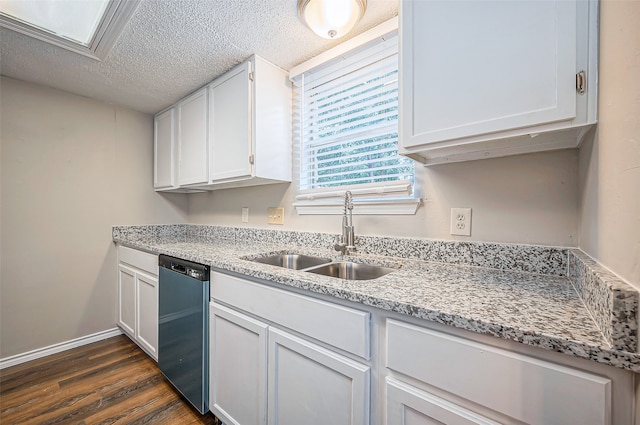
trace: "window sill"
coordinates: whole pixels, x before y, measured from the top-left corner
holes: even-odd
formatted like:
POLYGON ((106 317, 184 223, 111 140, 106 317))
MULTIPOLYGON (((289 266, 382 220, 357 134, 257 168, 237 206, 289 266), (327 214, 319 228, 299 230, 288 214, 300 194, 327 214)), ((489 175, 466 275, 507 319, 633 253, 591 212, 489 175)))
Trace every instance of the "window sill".
MULTIPOLYGON (((410 198, 408 199, 368 199, 354 200, 353 205, 353 215, 414 215, 421 204, 421 199, 410 198)), ((344 201, 340 200, 322 200, 318 200, 303 202, 297 202, 293 204, 297 211, 298 215, 342 215, 344 212, 344 201)))

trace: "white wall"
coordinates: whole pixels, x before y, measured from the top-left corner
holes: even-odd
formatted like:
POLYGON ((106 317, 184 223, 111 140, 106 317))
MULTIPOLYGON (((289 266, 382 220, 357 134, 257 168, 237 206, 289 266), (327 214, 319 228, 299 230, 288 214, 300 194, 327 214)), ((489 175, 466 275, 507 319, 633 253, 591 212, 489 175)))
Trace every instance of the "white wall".
POLYGON ((152 116, 54 90, 2 77, 0 84, 1 195, 0 358, 47 346, 116 327, 116 251, 111 239, 111 226, 115 224, 180 223, 187 220, 187 200, 185 195, 158 195, 152 189, 153 122, 152 116))
MULTIPOLYGON (((576 246, 578 229, 577 149, 426 167, 418 166, 417 179, 423 182, 424 203, 415 215, 391 216, 354 215, 355 234, 406 236, 447 239, 511 242, 565 246, 576 246), (451 207, 472 207, 472 237, 451 236, 449 232, 451 207)), ((189 219, 192 223, 259 227, 340 233, 340 217, 333 215, 321 216, 297 215, 292 206, 295 194, 295 183, 238 189, 222 190, 206 193, 189 195, 189 219), (285 226, 267 225, 267 207, 285 207, 285 226), (249 207, 249 224, 241 223, 241 207, 249 207)))
POLYGON ((582 249, 640 290, 640 86, 637 81, 640 76, 640 1, 603 0, 600 7, 600 22, 599 121, 594 142, 584 144, 580 150, 579 166, 580 206, 580 245, 582 249))

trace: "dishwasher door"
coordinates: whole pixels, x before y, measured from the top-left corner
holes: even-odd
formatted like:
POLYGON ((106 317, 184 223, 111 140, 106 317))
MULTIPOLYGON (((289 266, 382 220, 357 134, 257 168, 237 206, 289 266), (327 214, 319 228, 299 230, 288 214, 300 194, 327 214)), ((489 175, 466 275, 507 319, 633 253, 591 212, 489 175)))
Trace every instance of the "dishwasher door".
POLYGON ((209 354, 208 340, 209 330, 208 309, 210 293, 209 268, 203 265, 162 255, 159 258, 159 323, 158 346, 158 365, 160 370, 181 394, 201 413, 208 412, 208 364, 209 354))

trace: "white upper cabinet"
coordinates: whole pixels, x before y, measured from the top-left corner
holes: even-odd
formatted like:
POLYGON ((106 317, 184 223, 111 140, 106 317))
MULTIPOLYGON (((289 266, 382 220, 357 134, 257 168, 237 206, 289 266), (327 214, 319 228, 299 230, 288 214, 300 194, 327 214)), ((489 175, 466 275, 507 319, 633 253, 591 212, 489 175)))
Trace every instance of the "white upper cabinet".
POLYGON ((428 164, 459 161, 578 146, 590 125, 596 123, 597 80, 597 2, 568 0, 546 1, 436 1, 402 0, 400 15, 401 48, 400 69, 400 137, 403 153, 428 164))
POLYGON ((178 177, 177 181, 180 186, 199 184, 205 184, 208 180, 208 128, 207 115, 208 107, 207 88, 204 87, 178 103, 177 107, 178 115, 178 177))
POLYGON ((171 109, 157 115, 155 130, 155 189, 186 192, 283 182, 290 182, 292 171, 292 138, 291 115, 292 93, 288 73, 256 56, 252 56, 246 61, 178 103, 171 109), (178 158, 173 161, 167 159, 170 152, 178 158), (178 126, 174 133, 169 131, 170 124, 178 126))
POLYGON ((175 187, 175 158, 174 154, 175 140, 175 107, 168 110, 157 115, 154 120, 154 188, 159 189, 169 189, 175 187))
POLYGON ((209 87, 211 152, 211 181, 251 176, 252 171, 251 120, 251 83, 250 85, 251 62, 246 62, 212 83, 209 87))
POLYGON ((209 86, 210 115, 209 113, 211 154, 210 163, 211 171, 208 189, 256 185, 291 181, 292 159, 291 149, 292 143, 291 113, 292 93, 291 86, 286 72, 257 56, 252 57, 213 82, 209 86))

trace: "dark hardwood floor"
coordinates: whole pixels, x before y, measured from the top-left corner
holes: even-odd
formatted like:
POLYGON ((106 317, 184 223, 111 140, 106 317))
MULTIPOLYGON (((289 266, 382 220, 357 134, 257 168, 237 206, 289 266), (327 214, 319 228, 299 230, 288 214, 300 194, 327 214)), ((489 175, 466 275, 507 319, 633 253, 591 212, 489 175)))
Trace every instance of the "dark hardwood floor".
POLYGON ((219 425, 218 419, 210 413, 202 416, 172 387, 159 370, 156 363, 125 336, 118 336, 109 339, 15 366, 0 371, 0 425, 25 424, 114 424, 202 424, 219 425))

